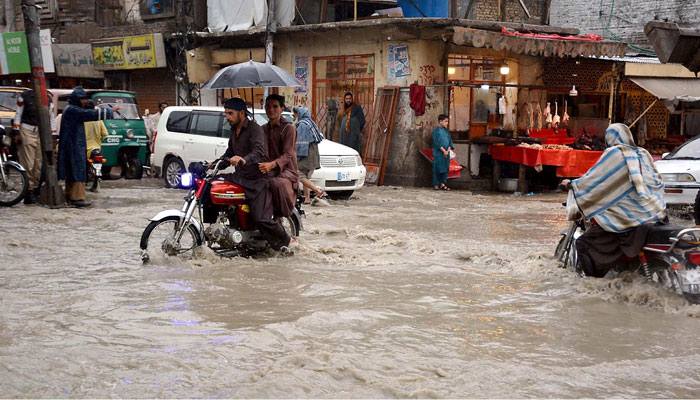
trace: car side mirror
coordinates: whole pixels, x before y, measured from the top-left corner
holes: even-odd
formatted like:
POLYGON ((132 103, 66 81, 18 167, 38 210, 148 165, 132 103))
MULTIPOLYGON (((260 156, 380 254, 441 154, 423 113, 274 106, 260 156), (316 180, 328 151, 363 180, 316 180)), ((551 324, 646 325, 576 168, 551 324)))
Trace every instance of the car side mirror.
POLYGON ((668 152, 666 152, 662 154, 662 159, 666 158, 670 153, 668 152))

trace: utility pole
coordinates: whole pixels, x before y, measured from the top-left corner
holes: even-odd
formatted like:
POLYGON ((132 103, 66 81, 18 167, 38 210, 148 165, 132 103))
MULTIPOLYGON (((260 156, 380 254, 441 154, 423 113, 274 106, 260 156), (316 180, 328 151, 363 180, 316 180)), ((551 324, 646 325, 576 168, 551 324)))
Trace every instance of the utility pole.
POLYGON ((39 128, 42 156, 42 162, 45 173, 45 181, 41 188, 40 203, 53 208, 65 204, 65 198, 63 192, 59 186, 54 163, 54 153, 50 127, 49 104, 41 50, 39 14, 34 0, 22 0, 23 16, 29 54, 35 101, 40 118, 39 128))
MULTIPOLYGON (((273 50, 273 36, 276 31, 275 10, 276 0, 268 0, 268 10, 267 29, 267 33, 265 47, 265 64, 272 64, 273 50)), ((264 97, 263 101, 268 97, 269 93, 269 88, 265 86, 264 91, 264 97)), ((254 105, 254 98, 253 103, 254 105)))

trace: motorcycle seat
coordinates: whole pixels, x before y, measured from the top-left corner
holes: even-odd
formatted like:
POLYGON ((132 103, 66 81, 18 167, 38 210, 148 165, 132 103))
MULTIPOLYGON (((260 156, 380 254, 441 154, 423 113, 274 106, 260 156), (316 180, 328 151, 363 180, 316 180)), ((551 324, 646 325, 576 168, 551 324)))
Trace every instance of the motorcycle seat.
MULTIPOLYGON (((670 238, 674 237, 682 230, 686 228, 669 224, 650 224, 649 230, 647 234, 646 243, 649 244, 671 244, 670 238)), ((677 245, 683 248, 688 247, 692 247, 694 246, 687 243, 682 242, 677 245)))

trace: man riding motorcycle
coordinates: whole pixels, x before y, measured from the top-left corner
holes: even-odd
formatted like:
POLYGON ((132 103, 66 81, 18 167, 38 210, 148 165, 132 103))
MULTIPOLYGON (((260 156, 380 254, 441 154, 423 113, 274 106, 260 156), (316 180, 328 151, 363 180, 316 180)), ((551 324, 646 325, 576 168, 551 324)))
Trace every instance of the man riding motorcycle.
POLYGON ((662 180, 654 165, 651 155, 644 149, 635 146, 631 132, 626 125, 617 123, 609 126, 605 133, 605 142, 608 147, 599 160, 584 176, 570 182, 563 180, 562 184, 571 188, 576 205, 586 219, 593 223, 592 228, 587 230, 576 242, 579 263, 577 268, 588 276, 603 277, 621 256, 636 257, 644 245, 651 223, 667 223, 662 180))
POLYGON ((247 118, 248 112, 245 102, 239 98, 232 98, 225 103, 225 117, 231 128, 228 148, 223 157, 236 167, 235 173, 222 175, 225 180, 240 185, 244 189, 247 202, 250 208, 251 217, 263 236, 274 250, 280 250, 284 247, 291 247, 296 241, 287 234, 281 224, 273 219, 272 200, 268 187, 268 178, 260 170, 258 164, 265 159, 265 143, 262 129, 257 123, 247 118))

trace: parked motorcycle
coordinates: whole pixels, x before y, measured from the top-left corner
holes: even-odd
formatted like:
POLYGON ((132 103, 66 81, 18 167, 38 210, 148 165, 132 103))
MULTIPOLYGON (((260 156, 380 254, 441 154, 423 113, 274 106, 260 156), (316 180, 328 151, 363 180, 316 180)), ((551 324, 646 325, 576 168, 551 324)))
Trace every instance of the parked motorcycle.
MULTIPOLYGON (((146 262, 156 253, 173 256, 191 252, 196 248, 205 245, 221 256, 251 255, 268 249, 269 245, 252 223, 243 187, 233 183, 216 179, 217 173, 228 166, 228 161, 220 159, 214 162, 214 167, 210 169, 208 163, 191 163, 189 172, 180 175, 180 187, 191 189, 181 209, 165 210, 154 216, 142 234, 140 245, 142 252, 142 261, 146 262), (209 201, 204 202, 203 195, 209 193, 209 201), (203 225, 211 220, 208 226, 203 225)), ((301 209, 302 199, 298 199, 293 214, 281 220, 283 227, 292 238, 298 236, 301 228, 301 216, 305 213, 301 209)))
MULTIPOLYGON (((684 296, 687 301, 694 304, 700 304, 700 229, 694 228, 684 228, 672 225, 652 224, 641 252, 637 257, 631 258, 624 257, 618 260, 614 269, 616 272, 633 271, 637 272, 650 281, 663 286, 673 292, 684 296)), ((562 263, 563 267, 582 274, 581 269, 577 268, 580 261, 576 250, 576 241, 586 230, 588 226, 583 217, 570 224, 569 228, 561 232, 561 238, 555 250, 554 258, 562 263)))
POLYGON ((18 163, 12 160, 10 149, 12 145, 12 140, 10 136, 6 134, 4 126, 0 126, 0 160, 1 164, 0 173, 0 206, 12 206, 23 200, 28 191, 28 178, 26 170, 18 163))
POLYGON ((103 156, 99 148, 95 148, 90 152, 90 156, 87 161, 87 181, 93 183, 89 190, 93 192, 97 192, 100 182, 102 178, 102 167, 103 163, 107 161, 103 156))

